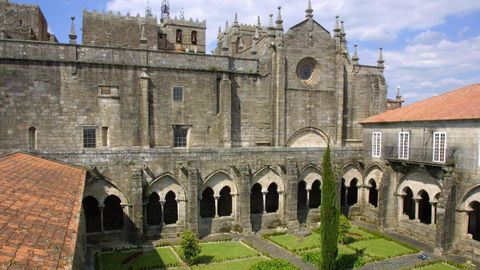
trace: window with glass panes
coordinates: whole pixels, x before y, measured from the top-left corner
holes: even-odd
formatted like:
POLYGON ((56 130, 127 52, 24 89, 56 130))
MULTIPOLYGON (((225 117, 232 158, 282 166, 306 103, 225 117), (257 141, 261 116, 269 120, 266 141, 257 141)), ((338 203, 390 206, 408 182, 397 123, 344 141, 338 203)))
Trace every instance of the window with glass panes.
POLYGON ((83 144, 84 148, 95 148, 96 146, 96 129, 94 128, 84 128, 83 131, 83 144))
POLYGON ((400 132, 399 135, 398 154, 398 158, 401 159, 408 159, 409 157, 409 132, 400 132))
POLYGON ((373 132, 372 135, 372 157, 380 157, 381 155, 381 132, 373 132))
POLYGON ((174 147, 187 147, 187 139, 188 129, 183 127, 175 127, 174 130, 174 147))
POLYGON ((182 101, 183 99, 183 88, 181 87, 174 87, 173 90, 173 100, 176 101, 182 101))
POLYGON ((434 132, 433 137, 433 162, 445 162, 446 160, 446 133, 444 132, 434 132))

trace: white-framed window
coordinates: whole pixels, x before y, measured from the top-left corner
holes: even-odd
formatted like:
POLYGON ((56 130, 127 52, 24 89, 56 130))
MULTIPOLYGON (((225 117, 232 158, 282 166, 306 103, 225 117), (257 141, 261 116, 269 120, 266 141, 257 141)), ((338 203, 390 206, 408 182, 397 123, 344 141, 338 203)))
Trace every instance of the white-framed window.
POLYGON ((409 159, 409 132, 401 132, 399 133, 398 152, 398 158, 401 159, 409 159))
POLYGON ((372 135, 372 157, 380 157, 381 155, 381 132, 373 132, 372 135))
POLYGON ((445 132, 434 132, 433 137, 433 162, 445 162, 446 160, 446 140, 447 140, 445 132))

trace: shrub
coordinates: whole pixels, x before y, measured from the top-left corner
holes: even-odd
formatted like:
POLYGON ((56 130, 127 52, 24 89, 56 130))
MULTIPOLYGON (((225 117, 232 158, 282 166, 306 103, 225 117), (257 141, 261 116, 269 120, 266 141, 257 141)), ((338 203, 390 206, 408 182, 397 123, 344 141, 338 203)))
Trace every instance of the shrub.
POLYGON ((184 260, 190 265, 194 263, 199 254, 201 250, 201 246, 200 248, 199 243, 198 237, 192 232, 193 231, 187 230, 183 232, 181 237, 180 252, 184 260))
POLYGON ((347 234, 351 228, 351 224, 347 217, 344 215, 340 215, 338 229, 338 241, 342 244, 346 244, 348 240, 348 238, 347 234))
POLYGON ((254 264, 250 267, 250 270, 299 270, 301 269, 286 260, 284 259, 272 259, 274 260, 262 261, 258 262, 254 264))

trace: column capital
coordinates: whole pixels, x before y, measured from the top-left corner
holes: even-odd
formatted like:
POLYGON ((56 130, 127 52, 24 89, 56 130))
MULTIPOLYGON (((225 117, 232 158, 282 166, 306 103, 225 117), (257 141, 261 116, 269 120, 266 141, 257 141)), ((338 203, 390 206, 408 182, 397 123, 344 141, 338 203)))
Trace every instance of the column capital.
POLYGON ((222 196, 219 195, 213 195, 214 199, 217 200, 222 196))

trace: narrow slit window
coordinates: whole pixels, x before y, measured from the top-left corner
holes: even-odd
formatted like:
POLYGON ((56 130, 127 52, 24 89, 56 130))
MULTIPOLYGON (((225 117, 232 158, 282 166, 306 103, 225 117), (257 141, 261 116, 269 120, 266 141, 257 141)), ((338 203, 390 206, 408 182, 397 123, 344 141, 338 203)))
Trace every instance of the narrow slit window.
POLYGON ((102 127, 102 146, 104 147, 108 147, 109 132, 109 128, 107 127, 102 127))
POLYGON ((192 45, 196 45, 197 43, 197 33, 196 31, 192 31, 191 34, 191 43, 192 45))
POLYGON ((36 148, 36 128, 34 127, 30 127, 28 130, 28 137, 29 149, 31 150, 35 150, 36 148))
POLYGON ((177 29, 176 32, 176 42, 178 43, 182 43, 183 35, 183 33, 181 29, 177 29))
POLYGON ((96 129, 94 128, 84 128, 83 131, 83 144, 84 148, 95 148, 96 146, 96 129))

